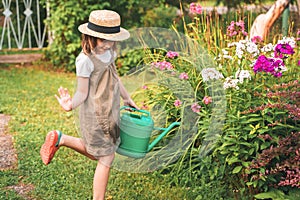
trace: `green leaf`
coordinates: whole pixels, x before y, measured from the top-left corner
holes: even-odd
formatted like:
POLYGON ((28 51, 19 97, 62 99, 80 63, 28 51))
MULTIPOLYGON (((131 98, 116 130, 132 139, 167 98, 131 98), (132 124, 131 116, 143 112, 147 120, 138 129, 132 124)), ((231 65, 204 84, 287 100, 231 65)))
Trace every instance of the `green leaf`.
POLYGON ((271 190, 273 191, 262 193, 260 193, 254 196, 257 199, 269 199, 271 198, 273 200, 288 200, 285 196, 283 192, 279 190, 271 190))
POLYGON ((232 172, 234 174, 239 173, 241 171, 242 167, 243 166, 238 166, 234 168, 232 172))
POLYGON ((268 148, 270 146, 270 142, 264 142, 261 146, 261 150, 268 148))
POLYGON ((240 160, 236 157, 231 157, 230 159, 229 157, 227 161, 229 165, 233 164, 234 163, 241 162, 241 160, 240 160))

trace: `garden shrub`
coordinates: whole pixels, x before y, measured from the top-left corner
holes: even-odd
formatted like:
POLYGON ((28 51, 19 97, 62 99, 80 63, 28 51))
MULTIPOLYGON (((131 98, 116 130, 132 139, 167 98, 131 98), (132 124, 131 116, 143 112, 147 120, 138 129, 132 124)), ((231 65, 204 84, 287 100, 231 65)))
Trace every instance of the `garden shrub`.
POLYGON ((145 107, 152 104, 159 104, 164 105, 169 114, 168 118, 180 120, 180 106, 191 106, 191 112, 195 112, 200 116, 197 122, 198 132, 189 148, 178 162, 163 171, 172 171, 174 184, 181 184, 196 189, 198 193, 195 198, 202 199, 249 199, 258 198, 280 194, 284 199, 294 195, 294 189, 300 187, 299 166, 299 82, 299 49, 297 44, 299 33, 293 33, 288 37, 281 36, 276 40, 269 43, 257 37, 248 38, 244 21, 228 22, 228 30, 237 33, 223 32, 219 30, 210 30, 211 27, 201 24, 208 17, 200 12, 193 16, 195 21, 187 25, 186 34, 190 36, 206 47, 215 59, 215 69, 205 67, 202 71, 208 69, 215 74, 219 74, 218 79, 222 81, 227 101, 226 117, 222 133, 210 154, 205 157, 198 154, 209 128, 212 116, 210 103, 217 100, 213 98, 208 102, 210 93, 205 82, 205 76, 201 77, 191 61, 186 63, 184 56, 179 51, 176 57, 171 59, 165 54, 154 56, 153 63, 157 70, 161 71, 160 77, 172 70, 181 75, 176 78, 188 81, 195 91, 197 105, 186 104, 186 100, 176 98, 172 91, 165 88, 158 89, 153 86, 148 93, 150 101, 145 102, 145 107), (213 35, 205 37, 208 32, 213 35), (208 188, 216 185, 219 188, 208 188))

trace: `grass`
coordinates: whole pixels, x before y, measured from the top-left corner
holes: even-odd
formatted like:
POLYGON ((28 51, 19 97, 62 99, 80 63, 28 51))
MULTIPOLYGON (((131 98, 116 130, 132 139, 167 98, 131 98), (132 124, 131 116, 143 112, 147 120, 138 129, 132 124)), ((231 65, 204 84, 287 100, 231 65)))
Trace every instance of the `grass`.
MULTIPOLYGON (((93 174, 96 163, 67 148, 61 148, 49 166, 44 166, 40 160, 39 151, 40 147, 44 140, 45 134, 52 129, 59 129, 67 134, 77 136, 72 113, 63 112, 54 97, 58 87, 63 86, 68 88, 74 91, 75 75, 71 74, 46 71, 32 66, 21 67, 7 66, 0 66, 0 88, 1 92, 0 101, 0 113, 11 115, 11 119, 9 125, 9 132, 12 134, 18 156, 18 166, 16 170, 0 171, 0 199, 23 199, 12 190, 8 190, 6 187, 21 183, 34 185, 34 190, 29 195, 36 199, 54 200, 80 199, 91 199, 93 174)), ((162 175, 156 172, 145 174, 134 174, 117 171, 113 169, 108 187, 108 199, 148 199, 162 199, 166 200, 187 199, 193 199, 193 192, 183 188, 169 185, 168 181, 168 175, 162 175)))

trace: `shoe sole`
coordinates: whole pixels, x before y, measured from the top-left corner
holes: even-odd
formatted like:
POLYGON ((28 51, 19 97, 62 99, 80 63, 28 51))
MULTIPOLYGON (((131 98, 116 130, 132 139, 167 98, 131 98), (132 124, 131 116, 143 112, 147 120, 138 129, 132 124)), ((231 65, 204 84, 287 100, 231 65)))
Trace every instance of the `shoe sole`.
POLYGON ((58 133, 56 131, 52 131, 48 133, 45 139, 45 141, 40 150, 40 155, 42 160, 45 165, 48 165, 51 161, 55 154, 58 149, 59 148, 55 146, 58 140, 58 133))

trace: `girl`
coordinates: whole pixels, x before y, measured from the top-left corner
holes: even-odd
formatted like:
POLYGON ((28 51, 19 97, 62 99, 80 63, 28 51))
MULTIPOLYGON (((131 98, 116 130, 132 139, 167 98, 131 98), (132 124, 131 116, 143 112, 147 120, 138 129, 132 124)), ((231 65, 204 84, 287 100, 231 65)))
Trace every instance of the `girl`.
POLYGON ((50 131, 47 135, 44 143, 41 148, 40 153, 42 160, 45 165, 49 165, 57 150, 62 146, 68 147, 86 156, 91 159, 98 161, 93 180, 93 200, 104 200, 106 188, 109 176, 110 167, 113 161, 115 152, 120 142, 119 133, 119 121, 120 95, 125 105, 139 109, 131 98, 118 77, 114 61, 116 57, 116 41, 121 41, 129 38, 130 35, 128 31, 120 27, 120 17, 118 13, 108 10, 97 10, 91 12, 89 18, 89 22, 79 26, 79 30, 82 34, 82 51, 76 59, 77 88, 74 97, 71 98, 67 89, 60 87, 58 91, 59 96, 55 95, 59 103, 65 111, 70 111, 79 106, 79 119, 82 138, 78 138, 63 134, 59 131, 50 131))

